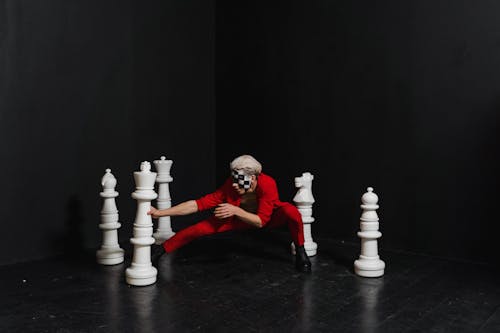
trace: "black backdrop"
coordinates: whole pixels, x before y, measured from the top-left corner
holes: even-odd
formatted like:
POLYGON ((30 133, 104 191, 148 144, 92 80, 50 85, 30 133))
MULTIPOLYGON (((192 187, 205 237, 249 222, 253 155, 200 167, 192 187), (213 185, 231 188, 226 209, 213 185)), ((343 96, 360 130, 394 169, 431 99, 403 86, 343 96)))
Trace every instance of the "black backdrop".
POLYGON ((142 160, 153 160, 163 154, 174 160, 172 191, 174 203, 203 194, 221 182, 227 174, 227 164, 236 155, 249 152, 263 162, 265 171, 277 178, 282 199, 290 201, 294 193, 293 178, 304 171, 313 172, 315 198, 313 235, 358 242, 359 199, 369 185, 380 195, 381 250, 390 248, 479 261, 494 261, 497 226, 499 149, 500 69, 500 24, 495 16, 500 5, 493 1, 386 1, 297 1, 257 2, 203 1, 54 1, 48 2, 0 0, 0 132, 2 188, 0 192, 2 228, 0 263, 22 261, 83 248, 92 250, 99 245, 100 179, 108 166, 119 180, 120 242, 129 239, 135 208, 131 175, 142 160))
POLYGON ((265 170, 277 178, 282 198, 290 201, 294 193, 293 178, 306 170, 314 174, 313 190, 315 197, 313 233, 342 240, 360 242, 355 233, 359 229, 360 198, 368 186, 373 186, 380 197, 381 247, 480 261, 495 261, 498 232, 498 202, 500 135, 498 130, 500 115, 500 3, 493 1, 325 1, 274 1, 275 7, 230 1, 217 1, 216 45, 217 147, 218 182, 224 177, 227 161, 240 152, 250 152, 263 162, 265 170))
POLYGON ((158 159, 163 154, 174 160, 172 171, 174 182, 171 186, 172 197, 177 202, 211 190, 215 185, 213 176, 215 164, 213 51, 214 41, 214 7, 210 1, 47 1, 0 1, 0 132, 2 189, 0 193, 2 231, 0 239, 0 264, 44 257, 59 253, 97 248, 100 242, 99 213, 102 205, 100 180, 108 166, 118 180, 117 190, 120 194, 117 201, 122 227, 119 231, 120 243, 126 243, 131 235, 136 203, 129 195, 134 189, 132 172, 138 169, 141 161, 158 159))

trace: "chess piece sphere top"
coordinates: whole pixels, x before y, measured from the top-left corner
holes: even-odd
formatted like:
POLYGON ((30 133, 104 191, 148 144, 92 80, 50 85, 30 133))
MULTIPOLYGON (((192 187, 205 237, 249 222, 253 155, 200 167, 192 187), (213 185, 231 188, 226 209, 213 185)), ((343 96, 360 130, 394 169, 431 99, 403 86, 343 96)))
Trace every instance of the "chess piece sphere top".
POLYGON ((111 173, 111 169, 108 168, 104 171, 106 171, 105 175, 102 177, 101 184, 104 190, 111 190, 115 188, 117 183, 117 181, 113 174, 111 173))
POLYGON ((376 205, 378 202, 378 196, 372 191, 374 190, 373 187, 369 187, 368 186, 367 191, 361 198, 363 205, 376 205))
POLYGON ((161 160, 154 160, 153 164, 158 165, 171 164, 172 162, 172 160, 167 160, 165 156, 161 156, 160 159, 161 160))

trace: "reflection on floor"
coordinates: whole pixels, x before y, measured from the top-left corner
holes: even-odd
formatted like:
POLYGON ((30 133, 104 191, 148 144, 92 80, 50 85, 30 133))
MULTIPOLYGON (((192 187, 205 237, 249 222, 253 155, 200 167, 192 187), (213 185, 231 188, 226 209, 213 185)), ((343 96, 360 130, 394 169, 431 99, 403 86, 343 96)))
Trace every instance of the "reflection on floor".
POLYGON ((306 275, 295 272, 286 233, 276 232, 269 233, 246 233, 216 236, 194 242, 170 256, 164 256, 159 263, 158 283, 145 287, 130 287, 125 283, 124 270, 130 265, 131 247, 127 248, 126 262, 120 265, 107 267, 96 264, 94 258, 83 260, 55 259, 0 267, 0 332, 7 332, 290 332, 435 332, 500 332, 500 278, 497 269, 484 265, 451 261, 418 255, 380 250, 381 255, 387 266, 385 276, 381 278, 361 278, 353 274, 352 264, 359 253, 358 244, 346 244, 326 239, 318 239, 319 253, 313 260, 313 274, 306 275))

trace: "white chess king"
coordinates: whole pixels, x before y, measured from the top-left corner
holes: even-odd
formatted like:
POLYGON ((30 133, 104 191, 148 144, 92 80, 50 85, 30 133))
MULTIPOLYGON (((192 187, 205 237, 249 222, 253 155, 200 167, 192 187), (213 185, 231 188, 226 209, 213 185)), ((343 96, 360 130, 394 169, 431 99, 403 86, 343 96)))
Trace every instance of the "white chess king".
MULTIPOLYGON (((158 183, 158 189, 157 208, 161 210, 166 209, 171 207, 171 199, 169 187, 169 183, 173 181, 173 179, 170 174, 170 170, 173 163, 173 160, 167 160, 165 156, 161 156, 160 160, 153 160, 157 174, 156 183, 158 183)), ((153 235, 156 241, 156 244, 161 244, 175 234, 172 230, 171 225, 171 220, 170 216, 163 216, 158 218, 158 226, 156 231, 153 235)))
POLYGON ((134 178, 136 186, 136 191, 132 193, 132 197, 137 201, 137 209, 133 232, 133 238, 129 239, 134 248, 131 267, 126 269, 126 280, 128 284, 136 286, 143 286, 152 284, 156 282, 157 270, 151 263, 151 246, 155 241, 152 236, 153 232, 153 225, 151 216, 147 214, 151 205, 151 200, 156 199, 157 195, 154 191, 154 186, 157 174, 151 171, 151 166, 149 162, 145 161, 140 164, 140 171, 134 172, 134 178))
POLYGON ((101 248, 96 252, 97 262, 104 265, 113 265, 121 263, 124 261, 124 250, 119 247, 117 230, 122 226, 118 221, 119 217, 115 199, 119 194, 115 190, 117 182, 110 169, 105 169, 105 175, 101 178, 101 183, 103 190, 100 194, 104 201, 101 213, 101 223, 98 227, 102 230, 103 236, 102 238, 103 242, 101 248))
POLYGON ((377 239, 383 235, 379 231, 379 219, 376 211, 379 207, 378 204, 378 196, 373 191, 373 187, 368 187, 366 193, 361 197, 362 203, 361 207, 363 211, 360 220, 360 230, 357 234, 361 239, 361 253, 358 260, 354 261, 354 270, 357 275, 364 277, 378 277, 384 275, 385 263, 379 258, 378 251, 378 244, 377 239))
MULTIPOLYGON (((312 192, 312 183, 314 176, 308 172, 304 172, 301 177, 295 177, 295 187, 299 188, 293 200, 302 217, 304 233, 304 248, 308 256, 313 256, 317 254, 317 244, 313 240, 311 230, 311 224, 316 220, 312 216, 312 206, 315 201, 312 192)), ((294 245, 292 242, 292 253, 295 253, 294 245)))

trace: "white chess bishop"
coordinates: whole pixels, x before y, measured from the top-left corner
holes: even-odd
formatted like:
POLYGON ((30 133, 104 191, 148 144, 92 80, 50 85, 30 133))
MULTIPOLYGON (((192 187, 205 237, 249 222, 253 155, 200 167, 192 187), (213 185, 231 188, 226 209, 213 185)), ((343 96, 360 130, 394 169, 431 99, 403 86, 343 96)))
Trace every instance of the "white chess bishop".
POLYGON ((378 204, 378 196, 373 191, 373 187, 368 187, 366 193, 361 197, 362 203, 361 208, 363 209, 360 220, 360 230, 357 234, 361 239, 361 253, 358 260, 354 261, 354 270, 357 275, 364 277, 378 277, 384 275, 385 263, 379 258, 378 251, 378 244, 377 239, 383 235, 379 231, 379 219, 376 211, 379 207, 378 204))
POLYGON ((117 230, 122 226, 118 221, 119 217, 115 199, 119 194, 115 189, 117 181, 110 169, 106 169, 104 175, 101 180, 101 184, 104 190, 99 194, 103 199, 103 206, 101 212, 101 222, 99 226, 103 234, 102 238, 103 242, 101 248, 96 252, 97 262, 104 265, 113 265, 121 263, 124 261, 124 250, 120 248, 118 241, 118 234, 117 230))
MULTIPOLYGON (((170 160, 167 160, 165 156, 161 156, 160 160, 153 160, 157 174, 156 183, 158 183, 158 189, 157 208, 161 210, 166 209, 171 207, 171 199, 169 187, 169 183, 173 181, 173 179, 170 174, 170 170, 174 161, 170 160)), ((171 224, 171 220, 170 216, 163 216, 158 218, 158 226, 156 231, 153 235, 156 241, 156 244, 161 244, 176 233, 172 231, 171 224)))
MULTIPOLYGON (((312 216, 312 207, 315 201, 312 191, 312 183, 314 176, 308 172, 304 172, 301 177, 295 177, 295 187, 299 188, 293 200, 302 217, 304 232, 304 248, 308 256, 313 256, 317 254, 317 244, 313 241, 311 229, 311 224, 316 220, 312 216)), ((292 242, 292 253, 295 253, 294 245, 292 242)))
POLYGON ((143 286, 152 284, 156 282, 157 270, 151 263, 151 245, 155 243, 155 239, 152 237, 153 231, 153 225, 151 216, 147 214, 151 205, 151 200, 157 199, 157 195, 154 190, 154 186, 157 175, 155 172, 151 172, 151 166, 149 162, 145 161, 140 164, 140 171, 134 172, 134 178, 137 190, 132 193, 132 198, 137 200, 137 208, 133 231, 133 238, 129 239, 134 248, 132 262, 131 266, 126 269, 126 280, 128 284, 136 286, 143 286))

